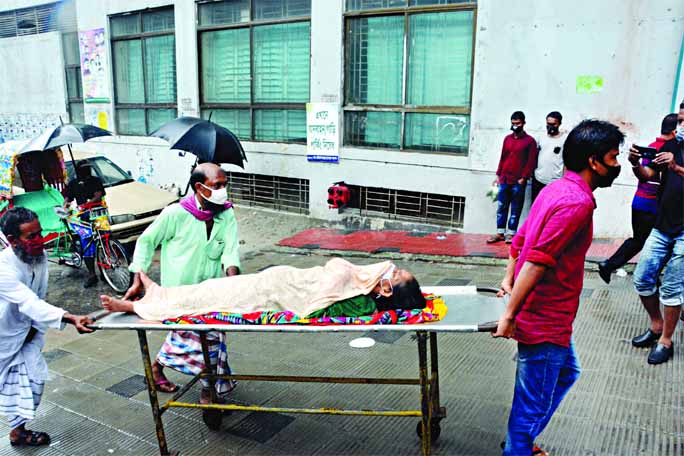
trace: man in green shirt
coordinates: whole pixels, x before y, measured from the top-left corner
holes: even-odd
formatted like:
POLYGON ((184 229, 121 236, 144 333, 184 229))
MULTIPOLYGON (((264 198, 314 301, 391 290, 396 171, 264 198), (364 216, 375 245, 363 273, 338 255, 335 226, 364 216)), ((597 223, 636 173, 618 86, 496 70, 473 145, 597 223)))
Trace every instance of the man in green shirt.
MULTIPOLYGON (((161 285, 166 286, 192 285, 210 279, 239 274, 240 268, 238 244, 237 222, 226 192, 227 176, 219 166, 209 163, 197 165, 191 176, 190 184, 194 192, 179 203, 168 206, 138 239, 130 269, 135 274, 133 283, 123 299, 129 299, 140 294, 143 289, 138 272, 148 272, 156 247, 161 246, 161 285)), ((153 365, 153 373, 157 389, 166 392, 175 392, 179 387, 167 380, 162 371, 165 366, 189 375, 197 375, 204 367, 204 363, 199 334, 191 331, 177 331, 169 333, 153 365)), ((210 332, 207 336, 210 347, 210 356, 218 374, 230 374, 224 333, 210 332)), ((218 394, 224 394, 233 389, 233 382, 219 380, 216 385, 218 394)), ((208 382, 203 381, 201 402, 209 402, 208 382)))

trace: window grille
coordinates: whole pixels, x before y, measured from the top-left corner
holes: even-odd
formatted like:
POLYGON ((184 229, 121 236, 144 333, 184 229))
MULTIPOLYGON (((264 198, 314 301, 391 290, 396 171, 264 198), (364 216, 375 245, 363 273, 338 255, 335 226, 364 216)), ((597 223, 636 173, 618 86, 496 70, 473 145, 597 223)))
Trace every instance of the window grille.
POLYGON ((446 226, 453 228, 462 228, 464 223, 465 203, 465 197, 441 194, 419 192, 382 188, 348 185, 352 195, 347 208, 357 210, 359 215, 377 217, 446 226))
POLYGON ((304 179, 255 174, 229 172, 227 189, 230 199, 235 203, 303 214, 309 214, 309 180, 304 179))
POLYGON ((58 31, 67 33, 77 31, 76 11, 73 0, 45 4, 33 7, 0 12, 0 38, 6 38, 58 31))

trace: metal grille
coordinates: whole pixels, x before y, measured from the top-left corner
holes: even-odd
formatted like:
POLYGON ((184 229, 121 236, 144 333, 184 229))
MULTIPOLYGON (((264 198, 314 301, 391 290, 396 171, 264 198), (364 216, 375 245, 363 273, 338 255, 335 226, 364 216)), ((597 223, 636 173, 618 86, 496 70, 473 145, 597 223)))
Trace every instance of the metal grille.
POLYGON ((69 32, 73 32, 77 31, 75 5, 73 0, 46 4, 33 7, 0 12, 0 38, 14 37, 56 31, 69 32))
POLYGON ((366 216, 378 216, 393 219, 441 225, 457 228, 463 228, 465 205, 465 197, 458 196, 369 187, 364 187, 349 185, 352 195, 348 208, 358 209, 360 214, 366 216))
POLYGON ((309 214, 309 183, 308 179, 289 178, 277 176, 229 172, 228 177, 228 187, 229 198, 236 203, 304 214, 309 214))

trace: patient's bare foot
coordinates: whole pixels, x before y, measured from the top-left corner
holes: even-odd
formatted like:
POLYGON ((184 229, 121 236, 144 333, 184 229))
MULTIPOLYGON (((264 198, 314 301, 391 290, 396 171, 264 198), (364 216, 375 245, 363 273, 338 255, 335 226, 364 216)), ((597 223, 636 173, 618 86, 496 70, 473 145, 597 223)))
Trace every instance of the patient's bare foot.
POLYGON ((115 298, 105 295, 101 295, 100 298, 104 309, 110 312, 119 312, 134 313, 134 307, 132 302, 115 298))

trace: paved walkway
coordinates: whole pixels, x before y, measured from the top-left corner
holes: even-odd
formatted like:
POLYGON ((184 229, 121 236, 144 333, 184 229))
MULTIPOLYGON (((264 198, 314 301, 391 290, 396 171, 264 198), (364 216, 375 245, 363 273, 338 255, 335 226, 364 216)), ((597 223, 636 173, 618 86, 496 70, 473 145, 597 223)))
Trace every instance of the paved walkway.
MULTIPOLYGON (((370 253, 402 253, 445 256, 469 257, 508 258, 509 246, 503 242, 492 244, 485 243, 491 234, 436 233, 400 231, 343 230, 319 228, 312 228, 280 241, 278 245, 306 249, 317 249, 347 251, 358 251, 370 253)), ((587 256, 588 261, 596 262, 608 258, 622 243, 623 239, 594 239, 587 256)))
MULTIPOLYGON (((615 277, 608 287, 593 272, 587 272, 576 330, 576 343, 585 371, 538 442, 555 456, 597 455, 648 455, 681 456, 684 452, 684 356, 682 331, 677 332, 675 358, 664 366, 647 366, 645 350, 632 349, 628 339, 645 328, 646 318, 633 291, 630 278, 615 277)), ((80 337, 70 329, 63 332, 50 331, 46 353, 53 379, 48 383, 34 428, 49 431, 54 438, 51 447, 36 451, 11 449, 6 438, 0 439, 0 455, 153 455, 157 453, 154 428, 144 383, 135 333, 106 331, 80 337)), ((185 455, 419 455, 420 445, 415 433, 416 419, 236 413, 226 418, 220 431, 207 431, 198 411, 174 409, 164 416, 170 447, 185 455)), ((435 455, 496 455, 504 433, 513 389, 515 342, 495 340, 485 334, 440 335, 441 395, 449 416, 442 422, 442 435, 434 450, 435 455)), ((331 334, 313 335, 244 334, 229 337, 231 364, 236 372, 303 375, 414 376, 417 371, 416 347, 411 334, 393 337, 371 333, 378 343, 369 350, 351 349, 348 344, 352 336, 331 334)), ((277 406, 411 408, 418 406, 417 388, 409 386, 317 385, 242 382, 230 398, 233 403, 277 406)), ((422 284, 464 284, 497 285, 503 272, 502 267, 398 260, 399 266, 411 269, 422 284)), ((89 295, 82 294, 79 272, 56 267, 51 269, 51 301, 84 311, 96 310, 89 295)), ((325 263, 324 256, 275 252, 251 254, 242 264, 247 273, 278 263, 306 267, 325 263)), ((161 345, 163 334, 156 332, 149 336, 152 351, 161 345)), ((188 377, 171 372, 170 379, 183 383, 188 377)), ((375 257, 355 258, 356 263, 378 261, 375 257)), ((0 434, 9 431, 2 421, 0 434)), ((199 396, 196 387, 190 397, 199 396)))

